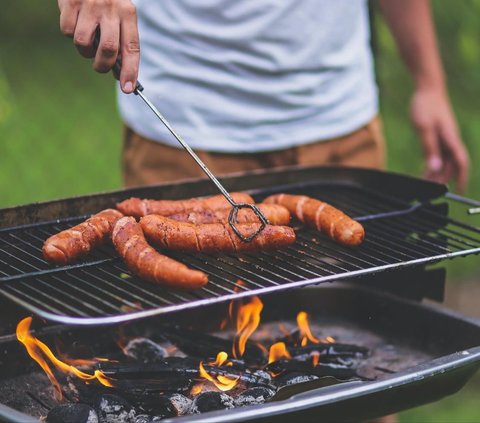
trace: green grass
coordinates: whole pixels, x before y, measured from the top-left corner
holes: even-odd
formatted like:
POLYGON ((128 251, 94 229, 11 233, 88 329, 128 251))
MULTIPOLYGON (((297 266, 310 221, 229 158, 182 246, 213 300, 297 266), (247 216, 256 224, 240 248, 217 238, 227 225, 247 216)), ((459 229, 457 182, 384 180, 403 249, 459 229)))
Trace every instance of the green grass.
MULTIPOLYGON (((91 71, 89 62, 79 57, 70 41, 59 34, 56 2, 33 2, 29 0, 18 0, 4 4, 0 16, 0 207, 4 207, 119 188, 121 184, 120 158, 121 144, 121 123, 116 110, 114 82, 110 75, 99 75, 91 71)), ((480 199, 480 187, 478 182, 480 175, 480 121, 477 117, 480 80, 478 65, 480 58, 480 24, 479 20, 480 0, 461 2, 457 0, 443 0, 434 2, 443 54, 453 100, 463 137, 469 149, 473 166, 468 196, 480 199)), ((379 20, 377 24, 380 53, 377 58, 379 80, 381 87, 381 108, 388 145, 388 169, 395 171, 420 176, 422 168, 421 151, 415 134, 408 121, 408 109, 410 81, 396 54, 393 42, 383 22, 379 20)), ((480 423, 480 406, 476 405, 480 394, 480 374, 460 393, 437 403, 400 413, 400 421, 406 423, 480 423)), ((450 261, 447 265, 451 284, 463 280, 479 279, 479 261, 477 256, 450 261)), ((465 207, 455 207, 454 215, 480 227, 480 217, 466 217, 465 207)))

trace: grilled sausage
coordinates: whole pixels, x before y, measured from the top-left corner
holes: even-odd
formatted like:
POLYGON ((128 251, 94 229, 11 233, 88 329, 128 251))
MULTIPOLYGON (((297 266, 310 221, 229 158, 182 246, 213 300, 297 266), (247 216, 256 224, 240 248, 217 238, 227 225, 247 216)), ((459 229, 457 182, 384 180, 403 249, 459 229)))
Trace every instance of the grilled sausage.
POLYGON ((49 237, 45 242, 42 249, 44 258, 50 262, 58 264, 65 264, 70 263, 88 254, 94 248, 106 240, 111 233, 114 225, 123 215, 119 211, 112 209, 106 209, 94 215, 80 224, 49 237))
MULTIPOLYGON (((295 234, 292 228, 285 226, 276 226, 268 225, 251 242, 244 242, 239 239, 228 224, 207 224, 195 225, 190 223, 178 222, 159 215, 149 215, 141 218, 141 225, 146 237, 164 248, 189 252, 221 253, 248 252, 280 248, 292 244, 295 240, 295 234)), ((237 224, 237 226, 241 233, 247 236, 258 230, 260 224, 256 223, 237 224)))
MULTIPOLYGON (((164 216, 169 216, 175 214, 207 210, 212 210, 229 207, 230 205, 223 195, 217 195, 212 197, 202 198, 195 198, 183 200, 151 200, 147 199, 131 198, 117 204, 117 208, 125 215, 133 216, 137 218, 151 214, 158 214, 164 216)), ((237 202, 242 203, 253 203, 254 201, 250 195, 243 193, 231 193, 232 198, 237 202)))
POLYGON ((333 240, 345 246, 356 246, 363 242, 365 231, 362 225, 349 217, 341 211, 326 203, 306 196, 283 194, 277 194, 267 197, 263 202, 267 204, 279 204, 284 206, 296 217, 307 225, 316 229, 324 233, 333 240))
MULTIPOLYGON (((231 208, 225 208, 216 210, 210 209, 187 213, 175 214, 167 217, 173 220, 181 222, 186 222, 194 224, 228 223, 228 220, 231 208)), ((288 225, 291 218, 290 212, 283 206, 271 204, 262 204, 257 206, 272 225, 288 225)), ((259 219, 251 209, 247 208, 243 208, 238 211, 237 218, 237 223, 258 223, 259 219)))
POLYGON ((135 274, 145 280, 175 288, 190 289, 195 289, 204 286, 208 281, 207 275, 201 271, 189 269, 186 265, 159 253, 152 247, 148 243, 145 238, 140 225, 133 217, 124 217, 117 222, 113 230, 112 236, 112 240, 117 251, 124 260, 128 268, 135 274))

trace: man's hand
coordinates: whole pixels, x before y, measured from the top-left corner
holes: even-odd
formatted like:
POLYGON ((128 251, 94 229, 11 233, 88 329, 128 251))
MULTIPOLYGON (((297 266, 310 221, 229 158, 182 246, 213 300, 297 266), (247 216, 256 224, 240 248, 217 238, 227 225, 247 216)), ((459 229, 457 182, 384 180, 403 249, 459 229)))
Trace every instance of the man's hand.
POLYGON ((441 90, 424 88, 415 90, 411 104, 411 119, 419 134, 422 143, 426 161, 424 176, 428 179, 441 183, 446 183, 453 177, 457 182, 456 188, 460 193, 464 192, 468 181, 469 169, 469 157, 461 138, 451 106, 446 93, 441 90))
POLYGON ((122 59, 122 70, 119 78, 121 89, 126 93, 132 93, 137 82, 140 53, 136 11, 135 7, 130 0, 58 0, 60 12, 60 27, 63 34, 73 38, 74 43, 81 55, 87 58, 94 58, 93 67, 98 72, 105 73, 110 71, 114 65, 119 55, 122 59), (94 38, 98 27, 100 31, 100 40, 97 50, 94 46, 94 38))
POLYGON ((411 105, 411 117, 420 134, 427 162, 425 176, 439 182, 446 183, 452 177, 456 177, 457 189, 463 192, 468 181, 469 163, 467 152, 462 142, 448 98, 443 70, 437 45, 430 7, 429 0, 380 0, 380 5, 383 13, 395 38, 401 54, 411 73, 416 88, 411 105))

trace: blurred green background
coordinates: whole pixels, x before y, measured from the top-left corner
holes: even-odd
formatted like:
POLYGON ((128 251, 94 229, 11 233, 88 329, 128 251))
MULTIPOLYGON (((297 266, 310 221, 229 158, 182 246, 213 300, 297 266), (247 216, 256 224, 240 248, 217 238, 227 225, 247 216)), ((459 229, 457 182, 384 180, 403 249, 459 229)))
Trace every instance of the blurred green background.
MULTIPOLYGON (((116 107, 113 77, 109 75, 100 75, 91 71, 90 63, 77 55, 70 39, 64 38, 58 30, 58 13, 55 1, 16 0, 2 3, 0 25, 0 207, 115 189, 121 186, 120 160, 121 124, 116 107)), ((477 182, 480 175, 480 121, 477 117, 480 88, 480 0, 433 0, 439 39, 452 99, 463 137, 470 151, 472 166, 471 180, 467 196, 480 200, 480 186, 477 182)), ((376 63, 381 95, 381 109, 388 146, 388 170, 421 175, 422 165, 420 146, 408 119, 408 110, 411 82, 397 54, 394 43, 381 16, 375 14, 376 63)), ((480 378, 478 374, 461 393, 437 403, 405 412, 400 415, 401 422, 480 422, 480 378)), ((480 318, 480 264, 477 256, 448 262, 449 279, 446 304, 480 318)), ((476 225, 480 224, 479 218, 466 217, 465 208, 454 210, 458 216, 476 225)))

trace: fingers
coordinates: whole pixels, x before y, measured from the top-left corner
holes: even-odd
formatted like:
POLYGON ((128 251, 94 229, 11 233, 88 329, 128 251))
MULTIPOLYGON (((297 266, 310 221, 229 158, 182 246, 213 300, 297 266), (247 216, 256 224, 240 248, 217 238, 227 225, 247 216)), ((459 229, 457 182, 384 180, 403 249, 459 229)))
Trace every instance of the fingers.
POLYGON ((58 0, 60 11, 60 26, 62 33, 73 38, 75 45, 82 56, 89 58, 94 58, 93 67, 96 71, 104 73, 110 71, 114 66, 118 57, 122 56, 122 67, 120 77, 121 89, 126 93, 133 92, 137 82, 139 63, 139 40, 136 11, 135 7, 130 0, 103 1, 99 0, 58 0), (100 37, 97 48, 94 36, 99 29, 100 37))
POLYGON ((140 45, 137 24, 136 12, 133 4, 132 7, 124 11, 124 16, 121 23, 121 47, 122 67, 120 77, 120 84, 122 91, 128 94, 134 90, 138 76, 138 72, 140 56, 140 45))
POLYGON ((468 183, 470 166, 468 153, 456 127, 454 123, 447 122, 441 126, 439 133, 444 145, 444 155, 451 164, 452 172, 455 176, 456 180, 456 190, 461 193, 464 193, 468 183))
POLYGON ((63 0, 59 1, 60 15, 60 30, 65 36, 72 37, 74 36, 79 10, 79 8, 74 6, 75 7, 66 7, 63 0))
POLYGON ((441 173, 443 167, 443 163, 441 151, 436 131, 433 126, 426 126, 418 127, 419 134, 421 139, 426 162, 425 177, 437 181, 441 173))
POLYGON ((87 7, 83 7, 79 12, 73 38, 74 44, 81 55, 86 58, 91 58, 95 57, 94 37, 98 22, 93 10, 87 7))
POLYGON ((115 64, 118 56, 119 50, 120 26, 119 21, 113 18, 105 18, 100 25, 100 39, 93 64, 93 68, 98 72, 103 73, 109 72, 115 64))

